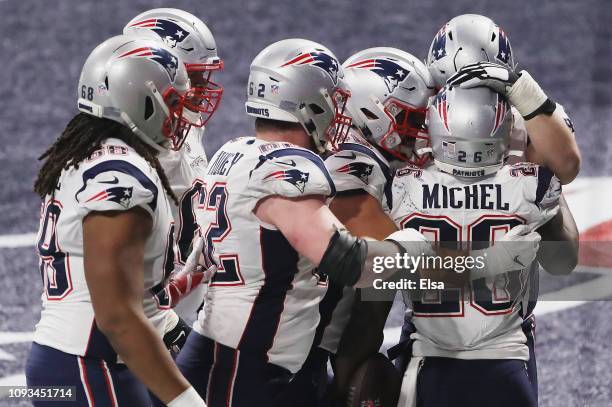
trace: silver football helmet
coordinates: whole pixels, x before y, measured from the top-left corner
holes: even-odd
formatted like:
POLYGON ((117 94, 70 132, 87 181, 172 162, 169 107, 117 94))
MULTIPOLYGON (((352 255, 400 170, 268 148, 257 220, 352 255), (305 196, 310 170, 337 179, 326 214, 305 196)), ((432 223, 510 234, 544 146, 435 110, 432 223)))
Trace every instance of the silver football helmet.
POLYGON ((186 108, 201 113, 202 125, 206 124, 218 107, 223 93, 223 87, 211 80, 213 72, 222 70, 224 66, 223 61, 218 57, 216 43, 210 30, 200 19, 189 13, 179 9, 169 8, 156 8, 144 12, 133 18, 123 29, 123 33, 162 41, 181 57, 186 66, 193 90, 192 95, 186 99, 186 108))
POLYGON ((435 81, 438 88, 444 87, 447 79, 464 66, 473 63, 485 61, 502 64, 511 68, 515 67, 511 45, 504 31, 490 19, 484 16, 473 14, 465 14, 453 18, 444 25, 438 32, 431 43, 426 62, 431 74, 435 81))
POLYGON ((180 58, 173 50, 158 41, 121 35, 106 40, 92 51, 82 69, 78 86, 78 110, 96 116, 116 121, 128 127, 146 143, 160 151, 167 146, 175 150, 180 149, 189 130, 193 124, 183 114, 186 96, 190 91, 190 83, 185 67, 180 58))
POLYGON ((303 39, 287 39, 269 45, 257 55, 251 64, 248 85, 248 97, 245 105, 247 114, 257 117, 282 121, 300 123, 313 140, 319 151, 324 152, 327 140, 334 146, 345 140, 352 120, 344 114, 345 106, 350 94, 340 84, 343 77, 343 71, 337 59, 330 50, 318 43, 303 39))
POLYGON ((411 54, 395 48, 377 47, 361 51, 348 58, 343 65, 345 76, 344 80, 352 94, 347 103, 347 111, 365 138, 399 159, 422 167, 428 158, 428 154, 418 154, 417 150, 428 145, 428 138, 425 127, 425 116, 428 99, 435 94, 433 80, 425 65, 411 54))
POLYGON ((466 89, 455 87, 445 87, 439 91, 427 112, 427 122, 435 165, 441 170, 460 177, 480 177, 493 174, 503 166, 509 150, 510 133, 512 129, 512 114, 508 102, 500 95, 487 88, 482 87, 466 89))

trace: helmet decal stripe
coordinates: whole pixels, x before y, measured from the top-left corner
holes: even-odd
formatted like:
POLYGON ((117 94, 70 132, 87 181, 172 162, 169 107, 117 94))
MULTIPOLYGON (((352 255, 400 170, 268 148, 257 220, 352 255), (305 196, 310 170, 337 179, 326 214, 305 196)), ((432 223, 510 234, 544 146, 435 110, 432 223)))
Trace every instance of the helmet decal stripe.
POLYGON ((154 19, 150 19, 139 21, 129 26, 131 27, 155 27, 157 22, 157 19, 153 18, 154 19))
POLYGON ((347 68, 371 68, 375 66, 376 59, 368 59, 356 62, 348 66, 347 68))
POLYGON ((280 67, 284 67, 294 65, 312 65, 326 72, 330 77, 335 85, 337 85, 340 66, 336 58, 322 51, 312 51, 300 55, 285 63, 280 67))
POLYGON ((146 47, 141 47, 143 48, 138 48, 131 51, 129 51, 119 56, 119 58, 121 58, 136 54, 139 54, 135 56, 148 56, 153 55, 150 48, 146 47))
POLYGON ((311 53, 304 53, 306 54, 302 54, 291 60, 280 66, 283 67, 299 63, 301 66, 301 64, 313 62, 314 60, 310 54, 311 53))

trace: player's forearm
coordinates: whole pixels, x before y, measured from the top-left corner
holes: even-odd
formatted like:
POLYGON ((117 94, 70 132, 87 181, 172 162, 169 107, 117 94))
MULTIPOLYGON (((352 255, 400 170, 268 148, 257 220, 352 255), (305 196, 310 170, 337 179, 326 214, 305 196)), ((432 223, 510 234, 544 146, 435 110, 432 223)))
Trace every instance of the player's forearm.
POLYGON ((140 313, 128 311, 123 311, 120 316, 107 316, 103 319, 98 320, 98 324, 101 330, 109 340, 114 349, 135 376, 143 383, 161 400, 166 403, 174 399, 190 386, 186 379, 182 376, 160 338, 145 316, 140 313))
POLYGON ((579 244, 579 233, 572 214, 563 196, 561 196, 559 212, 548 222, 537 230, 543 238, 537 254, 537 258, 539 262, 546 271, 552 274, 560 275, 567 274, 574 270, 578 262, 579 244))
POLYGON ((526 120, 525 124, 533 149, 528 150, 527 157, 528 161, 541 163, 553 171, 563 184, 567 184, 573 180, 578 174, 580 168, 581 160, 579 150, 574 135, 569 127, 566 123, 563 115, 558 109, 550 116, 543 114, 538 115, 529 120, 526 120))

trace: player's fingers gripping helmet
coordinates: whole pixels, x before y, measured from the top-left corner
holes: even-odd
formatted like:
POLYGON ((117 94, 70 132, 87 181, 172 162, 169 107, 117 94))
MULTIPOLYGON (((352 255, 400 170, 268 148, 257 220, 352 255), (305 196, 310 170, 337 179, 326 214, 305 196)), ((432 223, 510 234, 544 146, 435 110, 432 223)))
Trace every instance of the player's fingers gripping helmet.
POLYGON ((345 61, 343 65, 345 76, 344 80, 351 92, 351 96, 347 103, 347 109, 355 124, 361 131, 365 138, 401 160, 422 166, 428 158, 428 153, 420 154, 416 151, 429 145, 425 125, 425 116, 428 99, 435 94, 433 81, 425 65, 411 54, 394 48, 380 47, 363 50, 355 54, 345 61))
POLYGON ((456 87, 446 88, 440 90, 429 107, 427 113, 427 122, 434 161, 440 170, 462 177, 480 177, 495 173, 503 165, 508 152, 510 134, 512 127, 512 116, 508 102, 500 95, 487 88, 482 87, 466 89, 456 87))
POLYGON ((515 67, 511 45, 504 31, 490 19, 484 16, 473 14, 466 14, 455 17, 445 24, 438 32, 431 43, 426 62, 438 88, 443 87, 447 79, 464 66, 475 62, 487 61, 502 64, 511 68, 515 67))
POLYGON ((163 41, 168 46, 179 55, 185 64, 193 89, 186 99, 186 107, 190 110, 201 114, 202 125, 206 124, 218 107, 224 90, 219 84, 212 81, 213 72, 222 70, 224 65, 222 60, 218 57, 216 43, 210 30, 200 19, 189 13, 182 10, 171 8, 157 8, 142 13, 132 19, 123 29, 124 34, 134 35, 163 41))
POLYGON ((114 120, 127 126, 146 143, 162 152, 166 145, 175 150, 180 149, 189 130, 193 124, 184 115, 185 95, 190 91, 190 83, 184 65, 178 56, 168 47, 157 41, 121 35, 107 40, 93 50, 83 66, 78 86, 78 107, 80 111, 96 116, 114 120))
POLYGON ((340 85, 343 74, 342 68, 331 51, 318 43, 302 39, 287 39, 271 44, 256 56, 251 65, 247 91, 248 97, 245 105, 247 114, 257 117, 282 121, 300 123, 312 138, 319 151, 323 153, 327 140, 334 146, 345 140, 352 120, 343 113, 350 93, 340 85))

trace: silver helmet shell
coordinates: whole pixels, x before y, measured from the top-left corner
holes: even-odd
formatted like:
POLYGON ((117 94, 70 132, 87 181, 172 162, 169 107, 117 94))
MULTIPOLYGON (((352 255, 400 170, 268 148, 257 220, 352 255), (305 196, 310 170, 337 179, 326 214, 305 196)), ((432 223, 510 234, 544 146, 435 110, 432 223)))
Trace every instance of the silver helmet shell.
POLYGON ((435 165, 441 170, 459 177, 474 178, 481 177, 495 173, 503 166, 508 153, 510 136, 512 128, 512 115, 509 104, 501 95, 483 87, 466 89, 455 87, 441 89, 428 108, 427 121, 435 165))
POLYGON ((260 52, 251 63, 247 89, 246 113, 255 117, 289 122, 300 123, 313 140, 320 152, 324 151, 327 140, 336 145, 347 136, 351 121, 344 113, 345 105, 349 95, 340 83, 344 75, 336 57, 329 49, 318 43, 303 39, 287 39, 271 44, 260 52))
POLYGON ((344 81, 352 93, 347 104, 347 110, 353 121, 367 140, 403 161, 410 161, 414 164, 423 164, 422 159, 427 156, 418 156, 415 152, 415 140, 426 146, 429 142, 424 126, 426 109, 429 98, 435 94, 433 80, 426 67, 420 60, 407 52, 398 49, 386 47, 377 47, 360 51, 348 58, 343 64, 345 76, 344 81))
POLYGON ((116 121, 128 127, 146 143, 159 150, 163 150, 166 145, 174 149, 179 149, 191 124, 183 117, 184 98, 190 89, 190 83, 184 65, 178 55, 172 50, 158 41, 121 35, 107 40, 94 49, 88 57, 82 69, 78 85, 78 110, 99 117, 116 121))
POLYGON ((199 18, 183 10, 172 8, 157 8, 143 12, 132 19, 123 29, 124 34, 162 41, 179 55, 185 64, 192 83, 194 94, 186 100, 188 109, 201 113, 202 126, 207 123, 219 106, 223 92, 223 87, 212 80, 213 73, 222 70, 224 66, 223 60, 218 55, 217 45, 210 29, 199 18))
POLYGON ((512 49, 507 36, 503 30, 489 18, 481 15, 473 14, 465 14, 453 18, 444 25, 438 32, 431 43, 426 62, 432 76, 438 88, 444 87, 447 79, 464 66, 473 63, 484 61, 502 64, 511 68, 515 67, 512 49))

